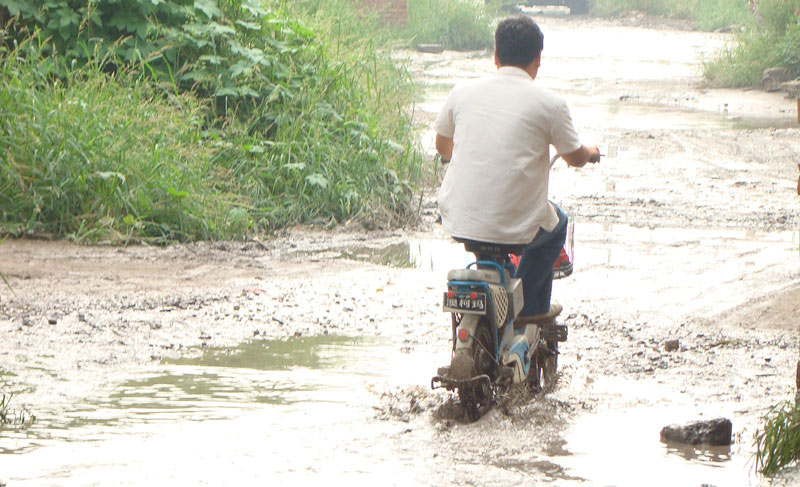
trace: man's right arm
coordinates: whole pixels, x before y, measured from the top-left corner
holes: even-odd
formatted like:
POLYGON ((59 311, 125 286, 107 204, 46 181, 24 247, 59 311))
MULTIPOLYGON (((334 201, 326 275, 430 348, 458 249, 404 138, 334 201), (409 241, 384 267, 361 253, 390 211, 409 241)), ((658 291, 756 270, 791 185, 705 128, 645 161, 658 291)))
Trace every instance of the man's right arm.
POLYGON ((449 162, 452 157, 452 153, 454 145, 453 138, 443 136, 437 133, 435 140, 435 146, 438 153, 440 154, 442 162, 445 163, 449 162))
POLYGON ((579 149, 573 152, 560 155, 568 165, 574 167, 583 167, 587 162, 594 163, 599 163, 601 155, 598 147, 596 146, 590 147, 582 145, 579 149))

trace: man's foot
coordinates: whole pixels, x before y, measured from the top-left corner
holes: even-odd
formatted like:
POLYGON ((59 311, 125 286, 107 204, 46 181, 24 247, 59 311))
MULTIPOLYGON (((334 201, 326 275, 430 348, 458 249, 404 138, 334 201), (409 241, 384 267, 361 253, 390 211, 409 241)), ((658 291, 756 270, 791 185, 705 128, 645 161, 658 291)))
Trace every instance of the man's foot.
POLYGON ((541 324, 553 322, 558 315, 562 312, 563 308, 559 303, 552 303, 550 309, 547 313, 532 315, 519 315, 514 321, 514 326, 521 326, 531 324, 541 324))

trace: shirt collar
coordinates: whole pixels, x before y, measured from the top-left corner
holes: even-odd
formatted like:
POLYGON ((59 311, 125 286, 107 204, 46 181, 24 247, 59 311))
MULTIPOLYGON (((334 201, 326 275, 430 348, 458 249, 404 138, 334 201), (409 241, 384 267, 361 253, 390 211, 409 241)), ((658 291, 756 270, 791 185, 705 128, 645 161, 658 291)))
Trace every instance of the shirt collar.
POLYGON ((526 71, 521 68, 514 66, 500 66, 497 71, 498 75, 504 76, 525 78, 531 80, 530 76, 526 71))

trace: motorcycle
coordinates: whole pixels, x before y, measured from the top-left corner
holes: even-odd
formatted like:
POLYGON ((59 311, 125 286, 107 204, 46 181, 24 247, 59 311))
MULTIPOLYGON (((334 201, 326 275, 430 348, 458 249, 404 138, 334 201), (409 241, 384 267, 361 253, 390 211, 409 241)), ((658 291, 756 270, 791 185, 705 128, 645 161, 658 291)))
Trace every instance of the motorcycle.
MULTIPOLYGON (((524 303, 521 279, 512 277, 525 245, 511 245, 455 239, 464 245, 466 251, 474 254, 476 260, 465 268, 449 270, 447 288, 443 298, 443 310, 451 314, 452 332, 452 353, 450 365, 439 368, 438 374, 431 379, 431 388, 457 391, 460 403, 470 421, 475 421, 489 410, 499 395, 508 391, 516 384, 524 384, 532 391, 537 392, 551 388, 556 378, 558 363, 558 343, 567 341, 568 327, 555 321, 561 310, 533 317, 518 317, 524 303)), ((569 221, 566 242, 554 267, 554 279, 560 279, 572 274, 573 241, 573 223, 569 221)))

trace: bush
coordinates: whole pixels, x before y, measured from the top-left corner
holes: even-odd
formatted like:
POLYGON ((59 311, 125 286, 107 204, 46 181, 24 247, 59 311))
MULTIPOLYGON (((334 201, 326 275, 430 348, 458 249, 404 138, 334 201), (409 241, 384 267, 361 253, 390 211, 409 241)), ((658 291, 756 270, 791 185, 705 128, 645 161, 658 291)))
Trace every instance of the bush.
POLYGON ((800 16, 795 15, 796 4, 795 0, 761 0, 759 3, 758 22, 753 22, 741 33, 737 36, 735 45, 723 51, 719 59, 706 64, 704 72, 705 77, 712 85, 733 87, 756 86, 760 84, 764 70, 773 67, 786 67, 793 71, 795 76, 800 76, 800 16))
POLYGON ((44 0, 25 10, 16 0, 0 0, 17 17, 1 55, 7 88, 0 135, 8 143, 0 183, 0 224, 28 229, 41 228, 80 239, 121 236, 166 239, 228 238, 252 231, 269 230, 298 223, 337 223, 356 218, 383 225, 402 223, 409 215, 411 195, 422 165, 407 111, 412 95, 410 76, 365 36, 357 43, 352 36, 335 38, 323 28, 319 34, 298 20, 311 12, 282 4, 274 11, 250 1, 151 2, 147 0, 98 0, 88 3, 69 0, 44 0), (14 47, 31 31, 37 39, 24 49, 14 47), (120 11, 120 1, 131 8, 120 11))

